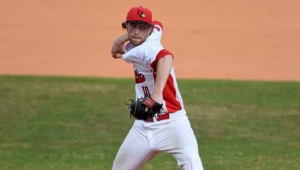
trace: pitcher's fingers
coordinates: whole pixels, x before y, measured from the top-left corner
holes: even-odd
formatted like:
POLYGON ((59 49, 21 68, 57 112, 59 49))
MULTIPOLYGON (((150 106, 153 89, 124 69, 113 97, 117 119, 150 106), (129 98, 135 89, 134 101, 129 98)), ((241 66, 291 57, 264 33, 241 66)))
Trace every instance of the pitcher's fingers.
POLYGON ((116 59, 121 58, 122 58, 122 54, 120 53, 116 53, 118 54, 112 54, 112 57, 116 59))

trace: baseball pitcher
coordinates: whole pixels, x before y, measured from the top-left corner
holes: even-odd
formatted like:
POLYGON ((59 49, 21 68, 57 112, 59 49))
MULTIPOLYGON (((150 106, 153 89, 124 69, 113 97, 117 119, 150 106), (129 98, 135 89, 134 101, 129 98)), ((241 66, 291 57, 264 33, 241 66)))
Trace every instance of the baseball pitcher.
POLYGON ((111 54, 113 58, 121 58, 126 62, 132 64, 135 78, 135 98, 128 104, 129 112, 135 120, 133 125, 120 147, 113 164, 112 170, 138 170, 142 168, 145 163, 159 153, 164 152, 172 155, 177 161, 178 167, 185 170, 203 170, 203 166, 199 155, 198 144, 189 120, 187 116, 182 97, 179 90, 173 66, 174 56, 171 52, 164 48, 161 42, 163 27, 162 23, 152 20, 152 13, 149 9, 140 6, 131 8, 127 14, 126 21, 122 23, 122 27, 126 30, 126 34, 121 35, 114 41, 111 54))

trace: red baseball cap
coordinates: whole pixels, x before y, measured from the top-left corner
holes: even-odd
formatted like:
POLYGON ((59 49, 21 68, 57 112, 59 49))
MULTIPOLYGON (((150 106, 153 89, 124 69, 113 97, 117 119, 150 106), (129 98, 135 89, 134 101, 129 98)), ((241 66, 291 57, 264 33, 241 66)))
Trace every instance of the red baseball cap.
POLYGON ((129 11, 126 18, 126 22, 130 22, 134 21, 138 22, 142 22, 152 25, 152 12, 148 9, 144 7, 140 6, 138 7, 132 7, 129 11))

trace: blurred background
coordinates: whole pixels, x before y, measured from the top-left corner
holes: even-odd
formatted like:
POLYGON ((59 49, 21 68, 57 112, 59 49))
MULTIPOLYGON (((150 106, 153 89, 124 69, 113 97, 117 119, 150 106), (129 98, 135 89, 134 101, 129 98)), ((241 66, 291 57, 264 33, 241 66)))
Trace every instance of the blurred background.
POLYGON ((0 74, 18 74, 84 76, 109 77, 129 77, 133 75, 132 66, 121 60, 111 59, 110 52, 112 42, 116 37, 124 32, 121 28, 121 22, 125 20, 127 11, 133 6, 144 5, 152 10, 154 19, 159 20, 164 24, 164 32, 162 41, 165 47, 175 55, 175 70, 179 78, 247 79, 258 80, 300 80, 300 25, 298 21, 300 17, 299 6, 300 2, 296 0, 229 0, 225 1, 213 0, 208 1, 198 0, 176 1, 140 1, 136 0, 122 1, 113 0, 109 1, 89 0, 54 0, 48 1, 42 0, 1 0, 0 11, 0 74))

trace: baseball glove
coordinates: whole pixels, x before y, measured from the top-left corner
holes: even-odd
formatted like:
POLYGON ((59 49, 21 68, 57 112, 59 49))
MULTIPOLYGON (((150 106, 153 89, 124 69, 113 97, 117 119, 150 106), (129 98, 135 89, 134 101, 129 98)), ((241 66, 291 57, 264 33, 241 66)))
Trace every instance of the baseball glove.
POLYGON ((147 120, 147 119, 155 117, 158 114, 162 113, 164 109, 162 108, 163 104, 160 104, 155 101, 148 95, 144 96, 146 97, 139 98, 135 100, 131 99, 131 104, 126 104, 130 110, 130 116, 132 116, 139 120, 147 120))

